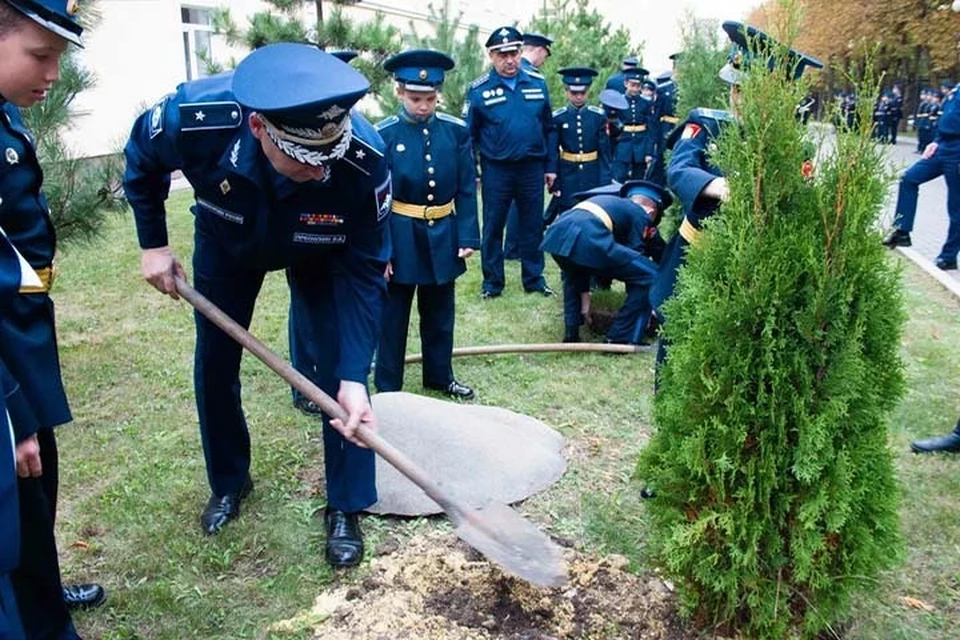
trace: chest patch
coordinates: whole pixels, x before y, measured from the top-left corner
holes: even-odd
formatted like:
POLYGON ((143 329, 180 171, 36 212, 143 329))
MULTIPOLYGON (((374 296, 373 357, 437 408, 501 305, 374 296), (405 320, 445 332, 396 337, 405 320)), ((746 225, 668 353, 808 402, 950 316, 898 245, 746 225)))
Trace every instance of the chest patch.
POLYGON ((299 217, 300 223, 309 226, 316 226, 320 225, 329 226, 338 226, 344 224, 344 218, 334 214, 312 213, 301 213, 299 217))
POLYGON ((392 206, 392 186, 391 177, 389 174, 386 179, 375 191, 375 202, 377 209, 377 218, 378 222, 384 219, 390 211, 392 206))

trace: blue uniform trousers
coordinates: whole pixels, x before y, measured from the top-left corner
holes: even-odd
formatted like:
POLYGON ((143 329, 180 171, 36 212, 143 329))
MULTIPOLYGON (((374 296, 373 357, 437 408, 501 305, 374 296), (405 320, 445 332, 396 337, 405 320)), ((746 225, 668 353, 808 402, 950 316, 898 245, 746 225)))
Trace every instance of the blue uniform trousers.
POLYGON ((618 159, 614 159, 611 168, 613 179, 618 182, 624 182, 628 180, 639 179, 648 179, 647 173, 648 165, 645 161, 630 161, 618 159))
POLYGON ((12 585, 8 575, 0 575, 0 640, 24 640, 25 636, 21 624, 16 600, 12 585))
POLYGON ((546 284, 542 274, 544 266, 543 252, 539 249, 543 230, 544 186, 543 180, 544 170, 543 161, 533 160, 511 163, 503 163, 481 160, 483 212, 481 250, 482 256, 483 290, 495 294, 501 293, 505 283, 503 249, 503 235, 507 212, 511 201, 516 201, 520 231, 519 238, 522 284, 525 291, 540 291, 546 284))
POLYGON ((916 214, 919 186, 943 175, 947 184, 947 210, 949 221, 947 237, 938 257, 945 260, 955 260, 960 249, 960 140, 941 143, 932 158, 919 160, 904 173, 900 181, 896 211, 895 227, 907 232, 912 231, 916 214))
MULTIPOLYGON (((250 467, 250 437, 240 401, 241 385, 239 375, 242 347, 199 313, 195 313, 197 335, 194 368, 195 393, 209 484, 215 496, 236 493, 241 489, 250 467)), ((213 236, 198 223, 195 234, 194 285, 197 290, 242 326, 248 329, 265 272, 242 264, 225 253, 213 236)), ((328 506, 350 512, 360 511, 376 501, 373 452, 350 444, 331 427, 325 415, 323 425, 325 462, 328 506)), ((302 373, 335 398, 340 382, 332 375, 338 355, 337 313, 330 294, 331 280, 314 272, 307 277, 290 276, 292 305, 301 305, 303 322, 314 322, 312 334, 322 338, 324 343, 308 361, 316 362, 316 371, 302 373), (323 304, 314 304, 322 295, 323 304)), ((308 342, 302 347, 312 349, 308 342)))
POLYGON ((520 228, 516 202, 514 200, 510 205, 507 215, 504 239, 504 259, 509 260, 517 260, 520 258, 519 245, 520 228))
POLYGON ((76 637, 70 614, 66 608, 63 598, 59 561, 54 531, 58 484, 58 449, 53 429, 43 428, 37 431, 43 474, 37 478, 18 478, 18 490, 21 530, 20 564, 10 575, 25 635, 32 640, 71 640, 76 637))
POLYGON ((425 387, 445 388, 454 379, 451 361, 453 344, 455 309, 455 293, 454 282, 436 285, 412 285, 390 282, 388 286, 388 299, 385 306, 381 337, 378 345, 374 381, 377 391, 398 391, 402 389, 408 331, 413 297, 416 292, 420 323, 419 327, 423 357, 422 370, 422 382, 425 387))
POLYGON ((563 271, 564 313, 565 328, 570 329, 578 326, 581 320, 580 307, 580 293, 589 290, 590 278, 594 276, 624 282, 626 290, 626 297, 605 337, 611 342, 629 344, 640 344, 643 333, 650 319, 651 308, 649 300, 649 292, 653 279, 646 266, 638 262, 632 262, 618 267, 598 270, 584 267, 563 256, 554 255, 554 259, 563 271))

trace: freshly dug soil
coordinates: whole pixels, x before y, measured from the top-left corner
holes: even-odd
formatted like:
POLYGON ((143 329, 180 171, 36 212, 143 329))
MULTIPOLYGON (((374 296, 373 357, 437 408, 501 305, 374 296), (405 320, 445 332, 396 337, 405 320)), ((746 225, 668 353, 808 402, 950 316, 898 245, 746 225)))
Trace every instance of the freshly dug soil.
POLYGON ((508 576, 451 535, 431 534, 415 538, 395 553, 396 544, 382 545, 388 554, 373 558, 369 573, 360 583, 339 585, 317 597, 313 609, 271 627, 274 632, 299 632, 312 629, 315 637, 330 640, 544 640, 577 639, 683 640, 688 637, 675 614, 672 591, 657 577, 640 577, 626 571, 628 560, 617 555, 597 560, 570 549, 564 551, 569 571, 568 585, 555 589, 539 588, 508 576))

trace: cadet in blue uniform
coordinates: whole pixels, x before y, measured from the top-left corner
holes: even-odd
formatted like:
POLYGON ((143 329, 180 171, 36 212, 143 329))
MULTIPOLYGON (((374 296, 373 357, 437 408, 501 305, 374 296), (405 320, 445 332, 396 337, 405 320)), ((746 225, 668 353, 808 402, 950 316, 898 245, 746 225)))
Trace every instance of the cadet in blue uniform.
MULTIPOLYGON (((357 514, 376 501, 373 452, 359 446, 355 431, 359 422, 377 426, 365 386, 380 325, 386 292, 384 273, 389 256, 390 179, 381 141, 373 126, 350 109, 367 91, 370 85, 354 68, 313 46, 287 43, 265 46, 246 57, 234 71, 183 84, 137 119, 125 150, 127 165, 123 186, 135 216, 145 279, 161 292, 176 296, 174 277, 185 273, 168 245, 164 202, 168 192, 170 171, 181 169, 195 189, 195 244, 193 262, 195 288, 242 325, 247 327, 266 271, 288 268, 291 297, 303 310, 302 320, 324 341, 309 377, 338 401, 350 418, 345 424, 325 417, 323 426, 327 497, 327 560, 336 567, 359 563, 363 549, 357 514)), ((240 401, 239 367, 242 347, 201 315, 196 313, 195 391, 211 496, 201 517, 202 530, 212 535, 239 514, 239 505, 250 490, 250 440, 240 401)))
POLYGON ((579 329, 583 316, 582 295, 589 292, 590 278, 596 276, 624 281, 626 287, 626 298, 607 334, 607 343, 639 344, 650 315, 649 288, 657 271, 656 263, 650 258, 647 243, 656 236, 656 226, 662 212, 672 201, 671 196, 660 186, 648 181, 629 181, 621 186, 613 185, 599 187, 582 195, 591 196, 566 211, 547 229, 542 246, 543 250, 551 254, 562 270, 563 278, 565 342, 580 342, 579 329))
POLYGON ((402 106, 399 114, 376 124, 386 146, 386 158, 391 170, 394 192, 390 222, 393 251, 388 268, 388 297, 378 349, 374 381, 378 391, 399 391, 403 385, 404 362, 413 295, 417 296, 423 357, 423 386, 443 391, 450 397, 467 400, 474 397, 473 389, 455 380, 451 363, 455 320, 455 279, 466 271, 465 260, 480 246, 477 210, 475 162, 469 130, 461 119, 436 111, 438 91, 447 72, 455 66, 448 55, 431 50, 412 50, 395 55, 384 63, 384 69, 394 75, 402 106))
MULTIPOLYGON (((739 96, 738 84, 743 74, 743 65, 749 64, 754 56, 778 47, 774 40, 761 31, 737 22, 725 21, 722 26, 734 44, 728 62, 720 71, 720 77, 731 85, 731 106, 735 113, 710 109, 694 109, 671 137, 671 142, 675 141, 672 157, 667 170, 669 186, 683 206, 684 216, 679 229, 665 249, 658 276, 650 292, 651 302, 661 322, 666 322, 661 310, 662 305, 673 293, 679 268, 684 264, 687 247, 699 242, 703 222, 717 211, 721 202, 729 197, 727 182, 708 154, 708 145, 720 135, 723 128, 735 120, 736 102, 739 96)), ((789 57, 795 80, 799 78, 806 68, 822 68, 823 64, 818 60, 794 50, 789 50, 789 57)), ((658 355, 658 364, 664 360, 666 346, 661 339, 658 355)), ((769 68, 773 66, 775 58, 769 57, 765 60, 769 68)))
POLYGON ((595 69, 583 67, 568 67, 558 71, 564 83, 568 104, 553 112, 553 122, 559 148, 558 177, 553 189, 553 197, 559 201, 550 205, 557 208, 558 212, 566 210, 573 206, 573 195, 610 182, 611 146, 606 130, 606 115, 602 108, 586 104, 588 91, 594 77, 598 75, 595 69))
POLYGON ((649 179, 661 185, 666 183, 665 163, 664 156, 666 138, 680 120, 676 115, 676 94, 677 88, 672 71, 665 71, 656 77, 656 105, 660 135, 660 142, 658 146, 658 152, 653 161, 653 166, 649 174, 649 179))
POLYGON ((625 72, 640 69, 641 73, 641 77, 646 76, 648 72, 644 69, 640 68, 638 58, 634 56, 627 56, 622 62, 621 70, 608 78, 605 83, 605 89, 614 90, 620 93, 625 93, 626 84, 625 86, 626 77, 625 72))
POLYGON ((58 456, 54 428, 72 420, 62 382, 56 337, 53 303, 49 295, 56 240, 47 202, 41 190, 42 174, 32 137, 25 127, 19 109, 41 102, 59 75, 59 60, 70 42, 80 46, 82 29, 75 20, 78 3, 64 0, 0 0, 0 227, 37 277, 4 301, 0 321, 0 358, 8 373, 7 391, 15 390, 7 400, 16 441, 21 538, 20 564, 12 577, 25 632, 29 638, 77 638, 68 609, 78 606, 96 606, 105 600, 105 591, 98 585, 62 586, 54 530, 58 484, 58 456))
POLYGON ((481 249, 482 253, 483 285, 481 298, 488 299, 500 296, 505 284, 503 252, 503 231, 509 203, 516 200, 520 224, 521 284, 526 292, 553 295, 542 274, 544 265, 543 254, 539 249, 543 228, 544 183, 550 190, 556 177, 557 152, 549 146, 553 127, 546 81, 521 68, 519 50, 523 39, 514 27, 502 27, 492 33, 486 44, 493 68, 473 82, 468 90, 463 110, 481 165, 483 216, 481 249))
POLYGON ((936 137, 925 149, 920 160, 910 167, 900 179, 894 227, 883 242, 890 247, 911 245, 910 235, 916 214, 919 186, 944 175, 947 186, 947 210, 949 221, 947 237, 934 264, 942 270, 957 270, 957 254, 960 249, 960 153, 960 101, 957 97, 957 88, 953 87, 946 94, 937 123, 936 137))
MULTIPOLYGON (((554 41, 547 36, 536 33, 524 33, 522 37, 523 43, 521 54, 521 68, 533 76, 543 79, 543 75, 539 71, 546 60, 551 54, 550 48, 554 41)), ((516 201, 512 201, 508 210, 504 238, 504 259, 509 260, 519 260, 520 256, 518 239, 520 235, 518 214, 516 201)), ((549 92, 546 92, 546 102, 550 104, 549 92)))
POLYGON ((917 147, 915 153, 922 153, 926 146, 932 140, 929 136, 929 132, 933 130, 930 126, 930 110, 931 105, 930 94, 927 89, 922 89, 920 93, 920 99, 915 112, 914 121, 914 127, 917 133, 917 147))
MULTIPOLYGON (((20 523, 18 497, 15 440, 7 408, 7 398, 18 392, 18 387, 0 358, 0 638, 8 640, 23 640, 24 636, 10 575, 19 563, 20 545, 20 523)), ((20 287, 24 284, 21 273, 21 257, 0 228, 0 315, 6 314, 6 309, 19 293, 20 287)), ((5 10, 0 7, 0 15, 5 10)))
POLYGON ((625 71, 625 97, 629 105, 620 111, 619 118, 622 125, 621 132, 616 144, 613 167, 613 179, 622 183, 628 180, 645 178, 660 145, 660 129, 654 101, 655 83, 644 77, 646 70, 640 69, 625 71))

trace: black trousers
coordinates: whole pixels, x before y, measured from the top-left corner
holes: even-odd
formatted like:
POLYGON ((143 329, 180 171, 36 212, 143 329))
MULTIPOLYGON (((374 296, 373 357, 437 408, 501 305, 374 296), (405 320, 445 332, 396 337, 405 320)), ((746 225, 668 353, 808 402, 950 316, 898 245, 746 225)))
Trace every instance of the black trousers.
POLYGON ((53 429, 42 429, 37 433, 43 474, 38 478, 18 478, 18 486, 21 526, 20 566, 10 575, 16 595, 23 627, 28 640, 57 640, 74 637, 72 621, 63 599, 59 561, 54 531, 58 484, 58 452, 53 429))

